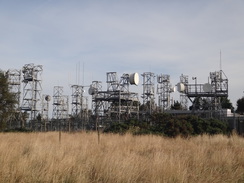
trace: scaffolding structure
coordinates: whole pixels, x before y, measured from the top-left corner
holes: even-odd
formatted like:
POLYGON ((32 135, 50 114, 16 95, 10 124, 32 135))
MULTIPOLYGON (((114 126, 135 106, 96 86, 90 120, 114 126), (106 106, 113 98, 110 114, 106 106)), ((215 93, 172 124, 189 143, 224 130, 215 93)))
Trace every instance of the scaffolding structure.
POLYGON ((219 71, 211 72, 210 73, 210 83, 201 84, 197 83, 197 78, 195 77, 191 78, 196 81, 195 82, 194 84, 184 83, 178 83, 178 91, 180 91, 182 95, 185 95, 192 102, 192 106, 190 107, 193 112, 201 113, 201 111, 210 115, 211 118, 214 114, 216 116, 215 117, 221 117, 216 115, 220 114, 222 110, 221 103, 221 98, 227 98, 228 96, 228 79, 222 70, 219 71))
POLYGON ((145 72, 142 74, 143 80, 143 92, 142 96, 143 102, 143 113, 146 114, 151 114, 154 109, 155 105, 155 77, 154 73, 150 72, 145 72))
MULTIPOLYGON (((187 110, 188 108, 188 96, 186 95, 187 91, 187 89, 185 90, 180 92, 180 102, 182 109, 183 110, 187 110)), ((183 73, 180 77, 180 83, 184 86, 188 86, 189 81, 188 80, 188 75, 183 75, 183 73)))
POLYGON ((20 105, 21 85, 21 70, 14 69, 10 69, 6 72, 6 76, 8 81, 9 90, 14 96, 17 103, 15 105, 15 111, 11 116, 9 120, 9 124, 8 124, 11 129, 13 126, 18 127, 18 128, 23 127, 23 123, 21 119, 20 105))
POLYGON ((92 81, 92 84, 90 86, 89 91, 88 91, 91 96, 92 94, 92 108, 93 116, 94 114, 97 118, 101 118, 104 116, 104 112, 105 108, 104 110, 105 103, 108 102, 102 99, 106 98, 104 96, 104 92, 102 92, 102 82, 100 81, 92 81))
POLYGON ((15 95, 15 99, 17 102, 15 106, 15 109, 19 110, 20 106, 20 102, 21 86, 21 70, 13 69, 9 69, 6 73, 6 75, 8 79, 8 83, 10 92, 15 95))
POLYGON ((24 65, 22 69, 23 77, 23 82, 22 80, 23 86, 23 98, 22 103, 21 110, 29 114, 29 127, 31 128, 35 128, 36 121, 37 117, 37 115, 40 111, 41 107, 40 103, 41 99, 41 93, 42 89, 41 82, 42 84, 41 76, 43 69, 41 65, 28 64, 24 65))
POLYGON ((136 75, 123 74, 119 81, 116 72, 107 72, 107 90, 102 92, 102 87, 101 82, 95 81, 90 85, 89 94, 92 95, 92 99, 93 113, 96 117, 96 121, 98 121, 101 126, 109 124, 113 121, 117 121, 118 122, 126 120, 130 118, 139 118, 139 102, 138 93, 130 92, 129 89, 129 85, 133 83, 131 78, 136 75))
POLYGON ((72 96, 71 94, 72 100, 71 104, 72 106, 71 114, 73 119, 72 124, 73 129, 82 129, 84 130, 88 124, 88 98, 83 96, 84 92, 84 86, 78 85, 73 85, 71 86, 72 92, 72 96))
POLYGON ((81 118, 82 107, 83 101, 83 95, 84 89, 83 89, 84 87, 80 85, 73 85, 71 86, 72 92, 72 96, 71 94, 72 100, 71 98, 72 102, 71 101, 72 106, 71 115, 76 118, 81 118))
POLYGON ((220 71, 210 72, 211 86, 211 87, 214 92, 214 96, 211 97, 212 109, 216 110, 221 109, 221 97, 228 97, 228 79, 224 72, 221 69, 220 71))
POLYGON ((63 87, 61 86, 54 86, 53 95, 53 109, 52 118, 55 119, 67 119, 68 117, 68 116, 69 105, 68 100, 69 102, 68 97, 69 96, 63 95, 63 87))
POLYGON ((170 82, 170 75, 165 74, 161 74, 157 76, 157 83, 158 81, 157 88, 158 100, 158 104, 159 108, 163 111, 171 109, 170 108, 170 94, 175 91, 174 90, 170 82))
POLYGON ((42 130, 47 131, 49 128, 50 130, 49 117, 49 103, 51 99, 51 96, 47 95, 42 95, 42 120, 40 125, 41 127, 41 131, 44 131, 42 130))
POLYGON ((54 86, 53 95, 53 109, 51 125, 52 130, 58 130, 56 129, 62 130, 66 129, 66 131, 69 126, 68 127, 69 113, 68 115, 69 109, 69 97, 65 95, 63 95, 63 87, 61 86, 54 86))
POLYGON ((120 120, 127 120, 131 118, 138 118, 139 116, 139 100, 138 93, 132 92, 131 93, 129 87, 131 83, 133 83, 130 79, 132 75, 126 74, 126 73, 121 76, 119 82, 117 79, 116 73, 112 72, 113 73, 107 73, 107 78, 108 78, 107 83, 108 93, 109 111, 108 116, 112 119, 118 120, 120 123, 120 120), (112 77, 108 77, 109 76, 114 76, 112 77), (113 80, 109 79, 113 78, 113 80), (112 87, 112 90, 108 90, 111 89, 112 87))

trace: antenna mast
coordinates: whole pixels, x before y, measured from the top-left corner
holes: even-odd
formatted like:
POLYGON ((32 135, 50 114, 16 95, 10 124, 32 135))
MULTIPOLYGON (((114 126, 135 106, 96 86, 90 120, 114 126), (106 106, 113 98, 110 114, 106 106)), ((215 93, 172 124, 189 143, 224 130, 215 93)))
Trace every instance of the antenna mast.
POLYGON ((222 66, 221 53, 221 49, 220 51, 220 71, 222 71, 222 66))

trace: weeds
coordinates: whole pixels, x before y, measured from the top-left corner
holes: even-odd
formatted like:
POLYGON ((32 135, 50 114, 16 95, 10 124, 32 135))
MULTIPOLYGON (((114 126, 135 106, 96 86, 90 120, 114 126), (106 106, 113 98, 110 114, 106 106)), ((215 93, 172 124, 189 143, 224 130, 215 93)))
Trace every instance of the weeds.
POLYGON ((229 137, 221 135, 209 136, 205 135, 184 139, 179 137, 175 138, 165 138, 158 136, 149 135, 141 136, 135 136, 128 134, 123 135, 101 134, 100 144, 97 143, 97 133, 62 133, 62 143, 59 143, 58 132, 49 132, 47 133, 1 133, 0 136, 0 182, 68 182, 72 183, 77 182, 87 183, 92 182, 105 182, 109 183, 124 182, 212 182, 242 182, 244 175, 244 139, 236 135, 229 137))

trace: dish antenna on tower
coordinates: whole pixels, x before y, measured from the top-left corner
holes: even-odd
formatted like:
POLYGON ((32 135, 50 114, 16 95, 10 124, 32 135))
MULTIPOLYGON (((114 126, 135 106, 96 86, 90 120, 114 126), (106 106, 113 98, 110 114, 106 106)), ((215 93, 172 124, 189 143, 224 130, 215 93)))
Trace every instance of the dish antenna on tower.
POLYGON ((131 85, 138 85, 139 83, 139 74, 137 73, 132 73, 134 74, 130 74, 129 77, 129 81, 131 85))
POLYGON ((51 99, 50 95, 46 95, 45 98, 45 99, 48 103, 51 99))
POLYGON ((185 90, 185 85, 182 83, 178 83, 177 86, 177 91, 181 93, 183 93, 185 90))

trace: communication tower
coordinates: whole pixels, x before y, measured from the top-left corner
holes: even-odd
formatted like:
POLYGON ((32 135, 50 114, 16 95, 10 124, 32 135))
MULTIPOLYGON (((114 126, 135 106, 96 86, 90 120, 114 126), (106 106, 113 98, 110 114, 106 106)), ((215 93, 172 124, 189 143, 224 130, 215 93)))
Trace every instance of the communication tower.
POLYGON ((42 88, 41 83, 42 83, 41 76, 43 69, 41 65, 27 64, 25 65, 24 65, 22 69, 23 77, 23 82, 22 80, 23 86, 23 97, 21 109, 22 110, 27 113, 29 113, 30 125, 31 129, 33 126, 34 120, 36 120, 37 115, 40 110, 41 106, 40 107, 41 96, 41 92, 42 88))
POLYGON ((82 116, 81 114, 82 118, 81 117, 82 121, 82 129, 86 129, 87 126, 88 128, 89 120, 88 105, 88 97, 84 97, 83 95, 82 102, 82 116))
MULTIPOLYGON (((47 131, 47 127, 49 118, 49 103, 51 99, 51 96, 49 95, 42 95, 42 119, 44 122, 44 131, 47 131)), ((43 124, 41 124, 41 129, 42 131, 43 124)))
POLYGON ((190 84, 187 82, 182 82, 183 81, 182 79, 180 83, 177 84, 178 90, 181 94, 182 93, 189 98, 188 99, 192 102, 192 106, 190 107, 194 113, 195 111, 199 112, 202 111, 200 112, 206 111, 203 113, 209 112, 210 115, 217 114, 222 111, 221 104, 221 98, 224 97, 228 97, 228 79, 222 70, 219 71, 211 72, 210 73, 210 84, 209 82, 204 84, 198 84, 196 80, 198 78, 194 77, 191 79, 195 80, 195 84, 190 84))
MULTIPOLYGON (((95 81, 90 85, 89 94, 92 95, 93 111, 96 116, 96 121, 101 121, 105 123, 113 121, 119 121, 122 119, 124 120, 130 117, 137 117, 138 119, 139 113, 139 103, 138 94, 133 92, 129 92, 129 85, 138 85, 139 81, 139 76, 137 73, 129 74, 123 74, 120 79, 120 81, 118 80, 116 72, 107 72, 107 91, 102 91, 102 87, 100 82, 95 81)), ((100 123, 102 125, 104 124, 100 123)))
POLYGON ((155 81, 155 77, 154 73, 150 72, 145 72, 142 74, 143 78, 143 92, 142 96, 144 109, 145 112, 151 114, 154 107, 155 101, 155 87, 154 85, 155 81))
POLYGON ((118 90, 119 83, 118 82, 117 73, 115 72, 108 72, 106 73, 107 75, 107 91, 114 91, 118 90))
POLYGON ((15 110, 17 113, 13 112, 9 120, 9 127, 11 128, 13 126, 17 127, 21 127, 22 126, 21 119, 20 106, 21 82, 21 70, 11 69, 10 69, 6 72, 7 82, 8 80, 9 91, 14 95, 15 99, 18 102, 15 105, 15 110))
POLYGON ((210 72, 211 86, 210 86, 207 88, 205 86, 205 90, 207 89, 214 92, 214 96, 211 97, 212 105, 215 110, 221 109, 221 97, 228 97, 228 79, 225 74, 221 69, 220 71, 210 72))
POLYGON ((67 119, 68 117, 68 112, 69 106, 68 101, 68 96, 63 95, 63 87, 61 86, 54 86, 53 99, 53 119, 67 119))
POLYGON ((16 106, 15 107, 18 111, 20 107, 20 102, 21 86, 21 70, 11 69, 9 69, 6 73, 7 79, 8 77, 8 82, 9 88, 11 93, 13 93, 17 102, 16 106))
POLYGON ((80 85, 73 85, 71 86, 72 90, 72 103, 71 101, 72 106, 72 110, 71 112, 72 116, 78 118, 78 117, 81 118, 82 107, 83 103, 83 97, 84 87, 80 85))
POLYGON ((189 82, 188 80, 188 76, 187 75, 183 75, 183 73, 180 77, 180 83, 177 84, 177 89, 180 93, 180 103, 182 107, 183 110, 187 110, 188 106, 188 96, 186 95, 187 91, 186 85, 187 86, 189 82))
POLYGON ((72 114, 71 112, 73 119, 74 117, 74 129, 81 129, 79 128, 85 129, 86 124, 87 126, 88 118, 88 98, 87 98, 83 96, 84 92, 84 86, 78 85, 73 85, 71 86, 72 90, 72 114))
POLYGON ((91 83, 89 90, 88 91, 91 96, 92 94, 92 108, 93 114, 97 116, 97 117, 101 117, 105 114, 103 114, 104 108, 104 102, 106 101, 102 100, 105 98, 104 94, 106 93, 102 92, 102 82, 100 81, 92 81, 92 85, 91 83))
POLYGON ((170 75, 164 74, 160 74, 162 75, 158 75, 157 78, 158 85, 157 86, 158 102, 159 107, 164 111, 164 110, 168 110, 170 107, 170 95, 173 91, 174 93, 174 88, 172 88, 172 86, 170 82, 170 75))
POLYGON ((138 118, 139 116, 139 102, 138 93, 132 92, 130 92, 129 86, 132 85, 138 85, 139 83, 139 77, 138 73, 128 74, 125 73, 121 76, 120 81, 116 81, 112 82, 118 87, 113 87, 114 91, 108 91, 109 111, 108 117, 109 115, 111 119, 120 121, 121 119, 124 120, 131 118, 138 118))

